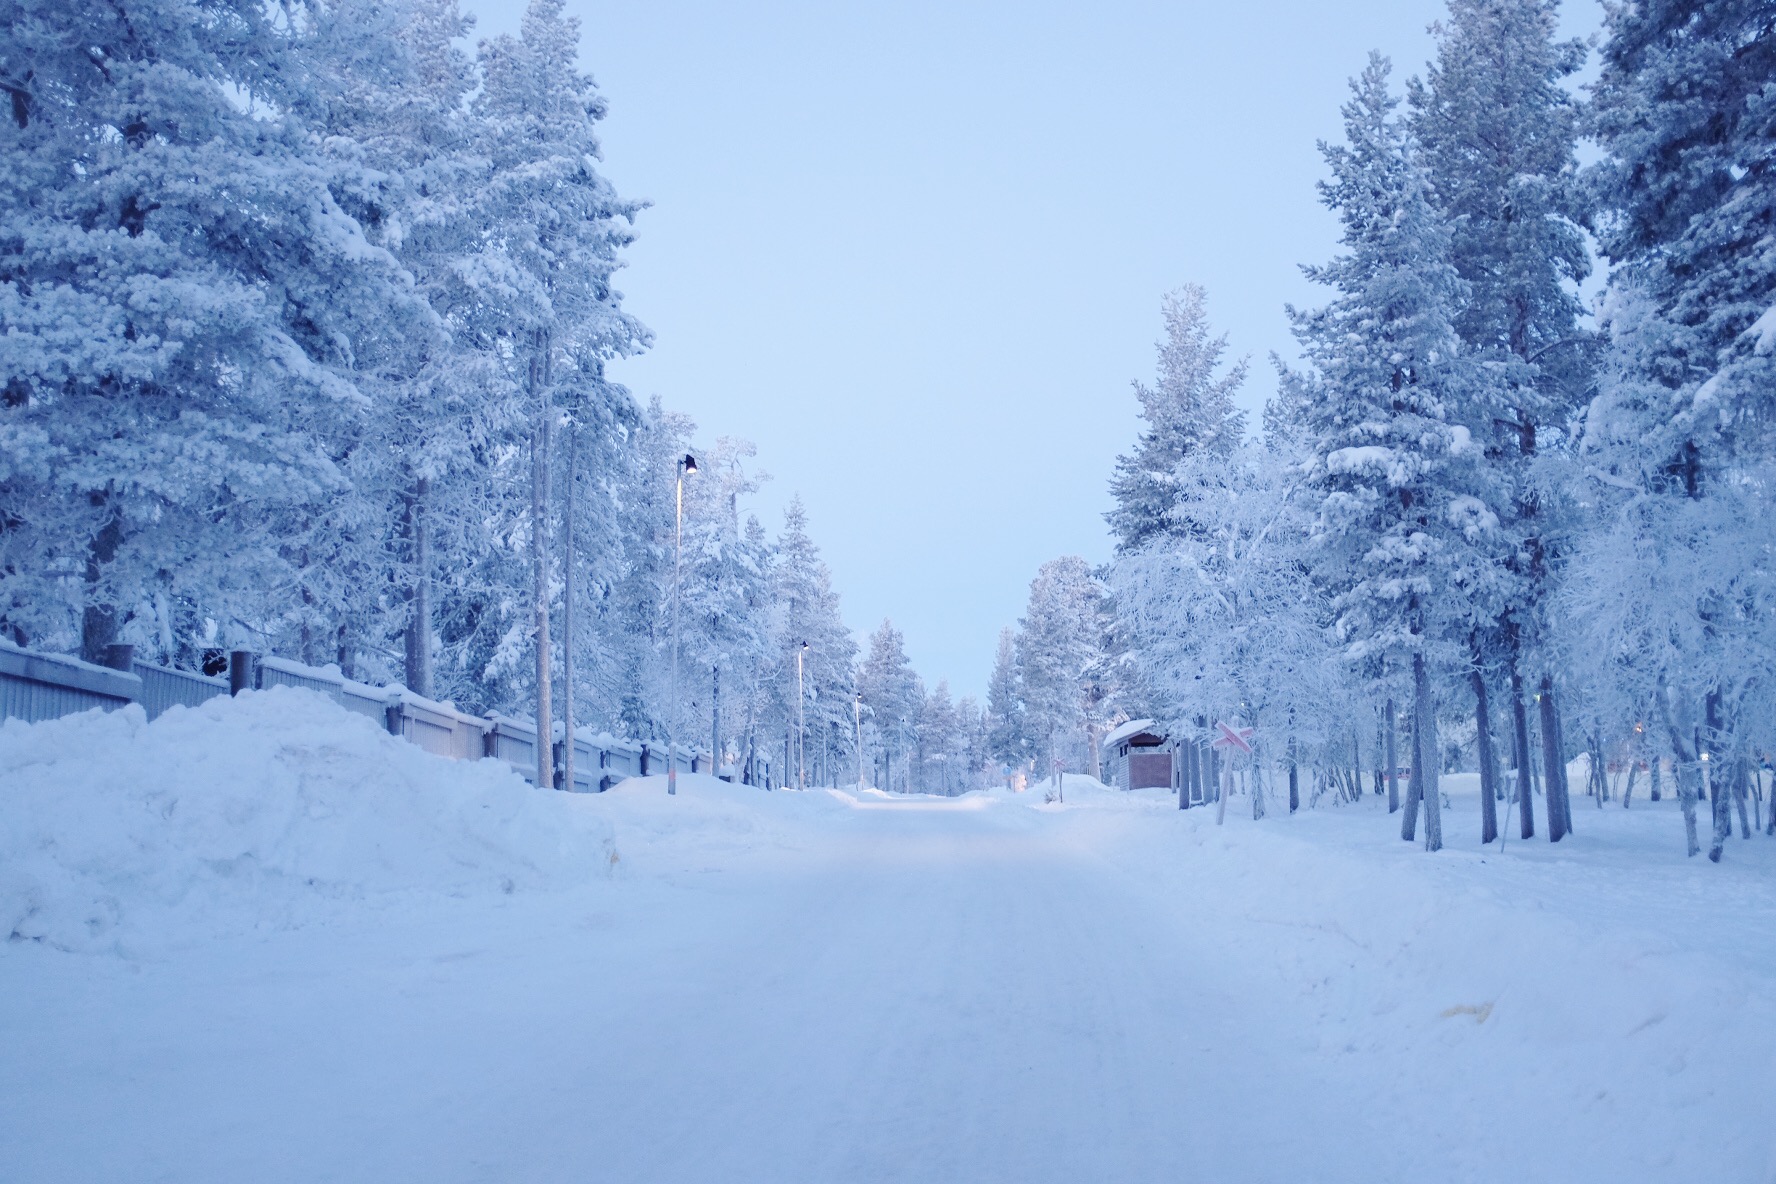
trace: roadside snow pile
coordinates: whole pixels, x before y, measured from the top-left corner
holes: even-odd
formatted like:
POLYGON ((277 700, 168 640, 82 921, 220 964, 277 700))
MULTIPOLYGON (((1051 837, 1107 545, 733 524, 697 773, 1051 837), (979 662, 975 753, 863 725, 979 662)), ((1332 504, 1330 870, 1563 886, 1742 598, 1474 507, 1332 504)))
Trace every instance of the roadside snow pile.
POLYGON ((1329 1075, 1363 1082, 1379 1113, 1401 1113, 1425 1099, 1437 1099, 1422 1130, 1445 1179, 1674 1179, 1672 1164, 1717 1163, 1724 1178, 1776 1180, 1767 1126, 1722 1119, 1776 1086, 1776 949, 1769 940, 1776 914, 1769 892, 1776 854, 1757 839, 1732 848, 1733 861, 1717 866, 1684 856, 1673 802, 1578 812, 1579 832, 1557 847, 1542 839, 1478 847, 1478 795, 1456 793, 1443 825, 1449 846, 1435 856, 1397 838, 1399 823, 1378 800, 1287 816, 1286 806, 1261 823, 1250 820, 1250 799, 1235 798, 1221 827, 1213 810, 1178 811, 1154 791, 1139 791, 1159 817, 1080 811, 1063 822, 1079 840, 1119 852, 1116 866, 1214 948, 1214 961, 1238 983, 1274 985, 1299 1053, 1329 1075), (1542 1128, 1509 1125, 1511 1109, 1561 1117, 1542 1128))
POLYGON ((465 897, 561 887, 609 874, 617 860, 611 825, 578 796, 537 792, 499 761, 457 762, 434 757, 311 692, 279 688, 172 710, 150 725, 136 705, 113 713, 90 712, 32 725, 10 720, 0 727, 0 934, 72 949, 100 949, 143 937, 288 926, 347 902, 442 896, 465 897))
POLYGON ((625 779, 597 798, 597 809, 617 825, 625 864, 652 872, 704 868, 732 857, 754 853, 812 849, 829 835, 832 822, 855 802, 843 792, 824 789, 773 791, 680 771, 676 796, 667 796, 667 776, 660 774, 625 779))

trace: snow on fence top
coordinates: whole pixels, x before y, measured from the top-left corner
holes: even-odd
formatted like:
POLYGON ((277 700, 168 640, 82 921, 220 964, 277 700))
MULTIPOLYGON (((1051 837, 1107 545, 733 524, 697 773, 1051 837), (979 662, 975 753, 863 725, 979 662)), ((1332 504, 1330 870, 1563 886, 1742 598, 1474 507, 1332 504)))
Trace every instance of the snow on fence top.
MULTIPOLYGON (((336 665, 316 667, 274 656, 256 659, 246 685, 257 690, 281 686, 313 691, 435 755, 463 761, 496 756, 533 782, 537 766, 534 722, 498 714, 481 717, 459 711, 452 702, 430 700, 398 684, 380 687, 347 679, 336 665)), ((114 647, 119 668, 91 664, 69 656, 37 653, 0 640, 0 718, 39 722, 97 708, 107 711, 138 702, 152 721, 174 706, 192 707, 229 691, 229 680, 135 661, 128 646, 114 647)), ((667 754, 664 746, 653 747, 582 727, 574 729, 575 775, 572 790, 600 792, 625 777, 642 775, 667 754)), ((694 772, 709 768, 708 754, 679 745, 678 759, 694 772)), ((565 744, 565 727, 555 724, 554 744, 565 744)))

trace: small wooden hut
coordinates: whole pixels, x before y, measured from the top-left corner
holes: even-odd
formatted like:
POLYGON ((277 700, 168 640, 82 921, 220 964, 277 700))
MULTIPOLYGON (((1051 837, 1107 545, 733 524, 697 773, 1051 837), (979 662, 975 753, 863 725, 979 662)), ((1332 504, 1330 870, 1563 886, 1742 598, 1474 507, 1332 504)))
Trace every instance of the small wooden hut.
POLYGON ((1108 783, 1121 790, 1149 788, 1172 788, 1174 784, 1174 745, 1151 718, 1125 722, 1106 737, 1104 747, 1109 768, 1108 783))

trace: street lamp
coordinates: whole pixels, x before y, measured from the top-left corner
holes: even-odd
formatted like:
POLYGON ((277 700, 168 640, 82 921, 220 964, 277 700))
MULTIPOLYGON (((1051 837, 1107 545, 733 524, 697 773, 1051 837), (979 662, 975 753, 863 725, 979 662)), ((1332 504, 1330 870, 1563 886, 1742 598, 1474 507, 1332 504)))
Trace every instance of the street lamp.
POLYGON ((864 788, 864 771, 863 762, 864 756, 861 741, 861 692, 854 696, 854 721, 858 770, 858 792, 862 792, 864 788))
POLYGON ((676 734, 679 712, 678 682, 680 593, 681 581, 683 495, 684 478, 699 471, 694 456, 687 453, 677 464, 675 503, 675 550, 670 694, 668 794, 675 795, 677 783, 677 755, 676 734))
POLYGON ((808 642, 804 640, 797 651, 798 701, 797 770, 798 789, 805 789, 805 717, 804 706, 805 700, 803 676, 804 658, 810 647, 808 642))

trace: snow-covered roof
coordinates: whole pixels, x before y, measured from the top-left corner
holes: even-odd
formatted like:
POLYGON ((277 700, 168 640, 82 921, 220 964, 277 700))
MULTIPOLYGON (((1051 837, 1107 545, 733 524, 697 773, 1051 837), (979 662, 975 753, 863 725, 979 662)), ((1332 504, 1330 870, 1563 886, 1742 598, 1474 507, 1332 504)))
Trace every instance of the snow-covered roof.
POLYGON ((1139 719, 1126 722, 1108 735, 1104 741, 1105 747, 1113 746, 1143 732, 1149 732, 1157 736, 1164 736, 1163 732, 1152 719, 1139 719))

